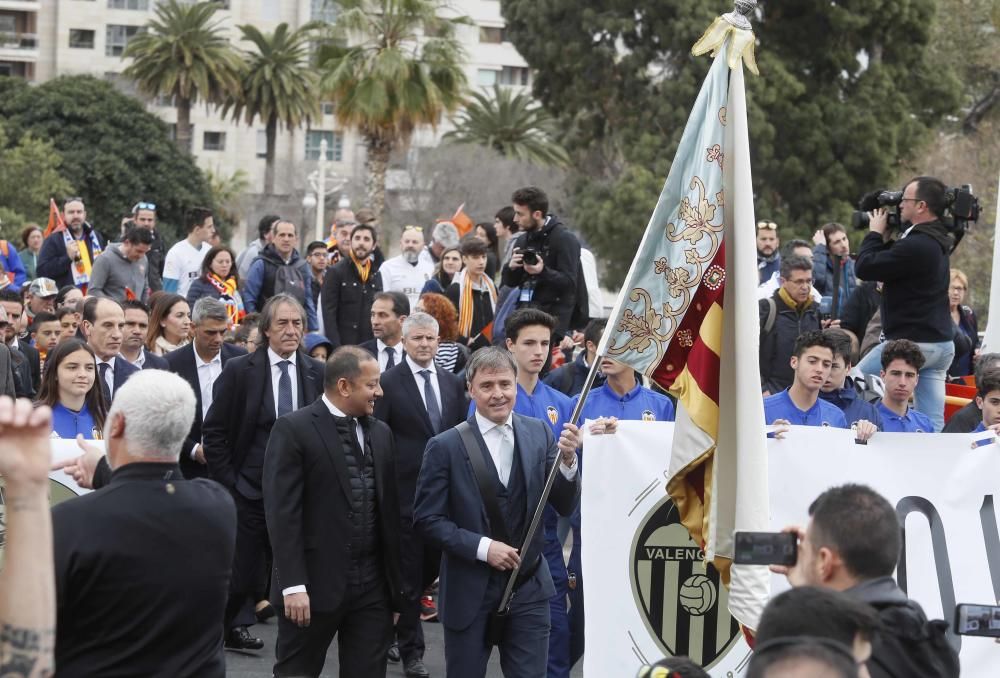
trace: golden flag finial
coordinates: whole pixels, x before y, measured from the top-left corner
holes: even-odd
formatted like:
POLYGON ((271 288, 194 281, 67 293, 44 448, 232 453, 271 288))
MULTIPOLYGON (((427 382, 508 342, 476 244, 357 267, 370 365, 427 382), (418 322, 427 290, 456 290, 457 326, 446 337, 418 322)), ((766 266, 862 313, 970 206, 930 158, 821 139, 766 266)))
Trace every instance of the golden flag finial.
POLYGON ((752 73, 759 75, 754 53, 755 37, 748 17, 756 10, 757 0, 734 0, 735 10, 717 18, 692 48, 692 54, 698 56, 710 51, 714 57, 730 37, 727 54, 727 61, 730 68, 735 68, 741 58, 752 73))

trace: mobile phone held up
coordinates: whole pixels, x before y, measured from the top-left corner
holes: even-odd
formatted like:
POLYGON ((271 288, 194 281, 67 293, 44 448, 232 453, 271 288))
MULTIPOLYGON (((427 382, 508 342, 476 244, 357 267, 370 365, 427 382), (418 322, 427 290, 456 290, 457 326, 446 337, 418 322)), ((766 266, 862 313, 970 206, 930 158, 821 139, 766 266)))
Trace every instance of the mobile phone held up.
POLYGON ((1000 638, 1000 606, 990 605, 958 604, 955 609, 954 632, 959 635, 980 636, 1000 638))
POLYGON ((745 565, 773 565, 794 566, 797 561, 797 534, 789 532, 736 532, 734 538, 735 544, 734 563, 745 565))

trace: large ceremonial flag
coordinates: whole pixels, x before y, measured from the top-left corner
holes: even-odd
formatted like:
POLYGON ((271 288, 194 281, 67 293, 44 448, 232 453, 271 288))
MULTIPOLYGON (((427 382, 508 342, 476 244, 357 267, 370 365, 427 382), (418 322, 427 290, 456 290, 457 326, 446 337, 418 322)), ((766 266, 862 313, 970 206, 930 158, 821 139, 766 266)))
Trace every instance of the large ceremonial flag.
POLYGON ((743 16, 719 17, 695 48, 697 54, 713 49, 717 55, 692 110, 671 168, 603 337, 599 354, 624 362, 671 391, 678 398, 677 423, 669 459, 667 488, 682 522, 729 589, 728 602, 733 618, 753 629, 769 594, 767 573, 761 568, 731 568, 734 530, 768 530, 767 446, 759 379, 756 247, 743 67, 743 59, 753 71, 753 34, 743 16))
POLYGON ((1000 239, 996 230, 1000 225, 1000 179, 998 179, 997 201, 995 222, 994 245, 989 310, 989 314, 983 342, 981 349, 982 353, 1000 351, 1000 239))

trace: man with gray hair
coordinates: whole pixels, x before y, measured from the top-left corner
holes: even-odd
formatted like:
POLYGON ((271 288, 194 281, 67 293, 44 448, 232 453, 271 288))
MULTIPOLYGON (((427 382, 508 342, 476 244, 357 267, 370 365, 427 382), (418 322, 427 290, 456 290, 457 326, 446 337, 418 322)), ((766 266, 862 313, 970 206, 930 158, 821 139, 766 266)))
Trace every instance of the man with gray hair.
POLYGON ((159 675, 223 678, 225 669, 220 621, 225 604, 236 535, 236 514, 233 501, 223 487, 204 479, 184 480, 176 461, 194 418, 196 401, 190 386, 177 375, 148 369, 133 376, 118 392, 107 418, 104 433, 111 476, 108 487, 57 505, 52 510, 57 598, 56 661, 60 676, 159 675))
POLYGON ((417 479, 428 440, 463 421, 467 408, 464 384, 459 377, 435 364, 434 359, 438 347, 439 327, 433 316, 423 312, 416 312, 406 317, 402 324, 404 357, 400 363, 384 372, 381 378, 383 396, 376 401, 374 413, 376 418, 386 423, 392 431, 396 450, 396 473, 400 502, 400 527, 401 557, 404 588, 404 603, 395 629, 405 675, 410 678, 430 675, 422 661, 425 649, 420 617, 420 598, 426 587, 438 577, 439 549, 428 544, 413 530, 413 507, 417 479))
POLYGON ((438 222, 433 229, 430 245, 424 248, 420 255, 420 261, 434 265, 438 263, 442 254, 446 249, 458 246, 460 238, 457 227, 452 222, 438 222))
POLYGON ((165 356, 169 370, 183 378, 193 389, 196 399, 196 407, 194 419, 180 456, 180 466, 185 478, 209 477, 202 443, 202 427, 204 419, 213 401, 213 386, 229 359, 246 354, 245 350, 224 341, 228 326, 228 312, 224 303, 209 297, 204 297, 195 302, 192 314, 194 334, 193 341, 165 356))

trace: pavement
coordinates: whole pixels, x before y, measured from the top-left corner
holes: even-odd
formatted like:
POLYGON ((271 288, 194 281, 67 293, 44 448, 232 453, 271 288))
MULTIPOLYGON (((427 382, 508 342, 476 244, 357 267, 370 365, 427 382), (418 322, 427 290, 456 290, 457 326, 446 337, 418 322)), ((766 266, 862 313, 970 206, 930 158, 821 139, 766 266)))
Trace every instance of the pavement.
MULTIPOLYGON (((227 674, 228 678, 271 678, 277 629, 276 621, 272 619, 267 622, 250 627, 251 634, 264 640, 264 649, 258 652, 242 652, 226 650, 227 674)), ((443 629, 439 623, 428 623, 423 624, 426 648, 424 660, 432 678, 445 678, 443 629)), ((321 678, 338 678, 337 641, 333 640, 321 678)), ((502 678, 498 652, 494 651, 487 672, 487 678, 502 678)), ((386 678, 403 678, 404 674, 401 664, 389 663, 386 678)), ((581 660, 571 674, 572 678, 579 678, 583 676, 581 660)))

